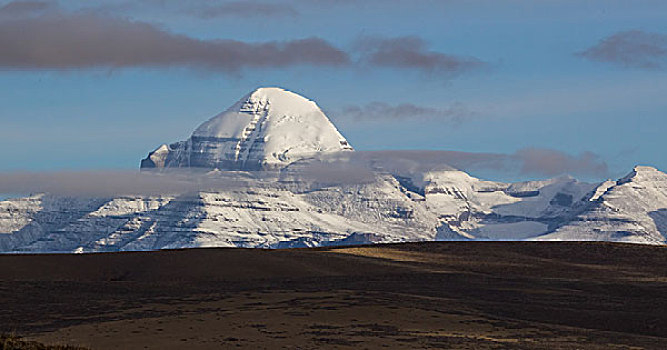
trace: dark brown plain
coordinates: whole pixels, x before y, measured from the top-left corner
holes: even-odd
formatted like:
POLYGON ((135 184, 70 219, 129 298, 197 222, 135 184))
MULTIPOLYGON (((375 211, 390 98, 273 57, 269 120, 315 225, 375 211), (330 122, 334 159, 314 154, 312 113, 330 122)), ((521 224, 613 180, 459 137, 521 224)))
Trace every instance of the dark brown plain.
POLYGON ((627 244, 570 242, 433 242, 351 247, 281 250, 237 249, 197 249, 145 252, 0 256, 0 332, 12 332, 43 343, 80 345, 96 349, 117 349, 300 348, 356 348, 566 349, 667 348, 667 251, 665 247, 627 244))

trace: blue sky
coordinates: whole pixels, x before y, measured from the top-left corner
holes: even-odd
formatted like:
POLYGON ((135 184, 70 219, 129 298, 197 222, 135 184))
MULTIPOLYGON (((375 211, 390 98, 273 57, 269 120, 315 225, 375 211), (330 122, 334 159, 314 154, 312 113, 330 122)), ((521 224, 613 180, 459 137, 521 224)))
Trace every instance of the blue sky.
MULTIPOLYGON (((193 1, 185 8, 182 2, 165 0, 136 1, 76 1, 12 3, 0 0, 0 28, 20 28, 18 36, 0 35, 0 171, 45 171, 68 169, 135 169, 146 153, 162 143, 185 139, 198 124, 223 110, 258 86, 281 86, 316 100, 348 139, 358 150, 417 149, 511 154, 526 148, 555 150, 574 157, 590 151, 609 167, 607 172, 573 174, 588 179, 622 176, 638 163, 667 169, 664 134, 667 124, 667 1, 430 1, 426 0, 342 1, 193 1), (45 45, 21 35, 49 19, 93 17, 145 24, 169 35, 207 41, 229 39, 245 43, 281 42, 316 37, 349 56, 344 64, 316 61, 305 64, 287 54, 284 67, 263 63, 247 66, 242 62, 220 67, 190 55, 187 63, 157 60, 139 63, 134 61, 117 65, 97 61, 55 62, 52 56, 35 58, 35 64, 20 64, 24 58, 26 45, 45 45), (421 43, 420 54, 477 62, 461 69, 396 63, 386 64, 374 62, 365 50, 406 36, 421 43), (423 118, 403 114, 390 119, 380 115, 361 119, 348 116, 351 107, 362 107, 381 102, 389 107, 408 104, 430 111, 446 111, 455 106, 466 112, 454 119, 446 112, 423 118)), ((99 43, 75 45, 77 50, 100 50, 99 43)), ((541 174, 522 174, 524 178, 545 177, 541 174)), ((391 59, 392 50, 379 56, 391 59)))

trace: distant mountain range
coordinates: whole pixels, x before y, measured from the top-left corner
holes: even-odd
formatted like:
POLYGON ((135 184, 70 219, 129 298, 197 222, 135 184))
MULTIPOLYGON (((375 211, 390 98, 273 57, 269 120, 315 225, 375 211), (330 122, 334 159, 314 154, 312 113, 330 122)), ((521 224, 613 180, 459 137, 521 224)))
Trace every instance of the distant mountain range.
POLYGON ((141 167, 150 176, 157 176, 172 169, 204 168, 208 175, 243 179, 244 186, 176 195, 122 195, 110 198, 83 198, 43 194, 0 201, 0 252, 88 252, 201 247, 243 247, 276 248, 434 240, 590 240, 664 244, 667 231, 667 174, 650 167, 637 166, 623 179, 595 184, 584 183, 568 177, 539 181, 505 183, 481 180, 445 165, 434 170, 391 171, 371 164, 363 181, 325 181, 337 164, 331 159, 344 159, 355 151, 313 101, 279 88, 261 88, 249 94, 227 110, 199 126, 188 140, 162 145, 142 160, 141 167))

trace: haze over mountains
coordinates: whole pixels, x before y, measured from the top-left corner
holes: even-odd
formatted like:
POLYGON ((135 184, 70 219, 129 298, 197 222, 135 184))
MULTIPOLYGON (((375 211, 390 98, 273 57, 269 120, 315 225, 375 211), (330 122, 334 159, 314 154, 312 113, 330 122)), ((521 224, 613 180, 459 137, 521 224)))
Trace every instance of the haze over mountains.
POLYGON ((664 244, 667 230, 667 175, 651 167, 637 166, 623 179, 595 184, 584 183, 570 177, 559 177, 550 180, 508 183, 481 180, 443 164, 425 166, 395 165, 383 160, 360 157, 315 103, 294 93, 278 88, 262 88, 250 93, 224 112, 203 123, 187 140, 160 146, 141 161, 142 175, 159 181, 174 169, 197 169, 198 176, 208 179, 232 179, 236 186, 202 188, 153 194, 88 197, 40 194, 0 202, 0 251, 69 252, 143 250, 191 247, 245 247, 278 248, 389 242, 443 240, 593 240, 664 244))

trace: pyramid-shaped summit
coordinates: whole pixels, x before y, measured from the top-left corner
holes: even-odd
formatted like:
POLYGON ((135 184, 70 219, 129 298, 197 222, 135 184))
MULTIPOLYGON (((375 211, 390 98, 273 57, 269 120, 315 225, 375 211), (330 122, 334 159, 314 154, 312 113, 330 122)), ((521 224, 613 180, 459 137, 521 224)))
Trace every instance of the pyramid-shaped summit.
POLYGON ((352 150, 352 148, 315 102, 297 94, 280 88, 269 87, 258 89, 245 96, 231 107, 200 125, 188 140, 160 146, 141 161, 141 168, 175 168, 190 167, 231 170, 250 170, 277 169, 297 160, 316 156, 321 153, 326 153, 352 150))

